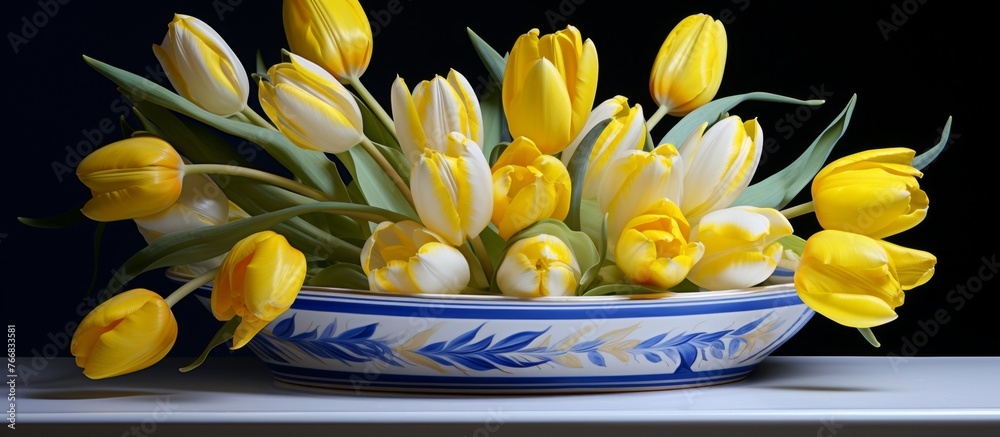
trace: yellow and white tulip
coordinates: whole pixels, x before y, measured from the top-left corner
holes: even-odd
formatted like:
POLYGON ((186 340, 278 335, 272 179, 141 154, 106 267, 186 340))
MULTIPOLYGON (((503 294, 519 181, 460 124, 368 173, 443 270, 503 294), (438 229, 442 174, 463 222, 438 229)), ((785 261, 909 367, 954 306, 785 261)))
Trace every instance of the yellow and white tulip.
POLYGON ((426 227, 440 235, 451 245, 458 246, 468 238, 475 238, 487 227, 492 215, 493 203, 492 178, 489 166, 479 146, 458 132, 448 133, 445 150, 425 149, 414 164, 410 177, 410 185, 413 195, 414 206, 421 221, 426 227))
POLYGON ((447 135, 452 132, 459 132, 482 148, 484 139, 482 115, 479 102, 475 92, 468 80, 456 70, 451 69, 446 79, 440 76, 422 81, 416 86, 411 94, 402 78, 398 76, 392 86, 391 99, 394 126, 399 136, 399 142, 403 152, 412 164, 426 147, 441 151, 446 148, 447 135))
POLYGON ((936 259, 932 254, 891 244, 858 234, 836 230, 824 230, 814 234, 806 241, 800 265, 794 276, 794 280, 799 297, 813 310, 844 326, 860 328, 868 328, 888 323, 897 317, 895 309, 904 303, 904 291, 925 283, 933 274, 936 259))
POLYGON ((360 78, 367 68, 371 59, 373 47, 373 34, 366 14, 358 0, 284 0, 282 14, 284 29, 290 51, 304 57, 317 64, 333 75, 342 83, 347 83, 354 79, 360 78))
POLYGON ((531 140, 524 137, 518 137, 506 148, 492 168, 493 200, 492 223, 497 227, 498 233, 502 238, 507 239, 517 232, 535 223, 548 218, 563 220, 568 213, 571 194, 571 186, 570 175, 561 161, 551 155, 543 154, 531 140))
POLYGON ((759 284, 773 274, 782 255, 783 246, 776 240, 792 234, 793 228, 786 218, 775 209, 744 206, 737 206, 711 212, 703 217, 692 229, 691 240, 703 244, 705 249, 702 259, 694 265, 687 277, 691 282, 706 290, 720 290, 750 287, 759 284))
POLYGON ((460 251, 446 242, 442 237, 413 221, 405 220, 397 222, 383 222, 378 225, 363 246, 361 254, 361 265, 368 278, 370 290, 391 293, 414 294, 420 293, 443 294, 458 294, 468 285, 470 278, 470 271, 468 263, 460 251))
POLYGON ((654 207, 629 221, 620 236, 616 247, 615 257, 616 263, 631 283, 667 289, 676 285, 683 281, 691 269, 703 256, 705 248, 701 243, 689 241, 690 227, 677 205, 668 199, 661 199, 654 207))
POLYGON ((523 297, 562 296, 574 296, 582 275, 581 270, 570 246, 557 237, 549 234, 541 234, 516 241, 509 248, 501 262, 496 273, 496 282, 499 289, 504 295, 523 297))
POLYGON ((631 151, 641 149, 646 139, 646 131, 642 107, 636 104, 629 108, 627 97, 617 96, 603 102, 592 111, 579 136, 562 152, 561 160, 567 167, 582 139, 595 125, 608 118, 612 120, 602 131, 591 152, 584 180, 583 199, 593 199, 597 197, 601 179, 609 163, 624 156, 631 151))
POLYGON ((272 231, 262 231, 251 235, 237 242, 229 252, 220 267, 213 285, 211 296, 211 309, 217 320, 226 321, 237 315, 242 318, 234 333, 232 350, 243 347, 265 326, 289 308, 297 296, 305 280, 307 266, 304 254, 289 244, 285 237, 272 231))
POLYGON ((922 173, 911 165, 915 152, 906 148, 888 148, 864 151, 841 158, 825 166, 815 177, 812 184, 812 195, 817 219, 823 228, 852 232, 878 239, 890 236, 914 227, 926 217, 929 201, 927 194, 919 188, 918 178, 922 177, 922 173))
POLYGON ((566 148, 581 131, 593 107, 598 79, 598 60, 595 46, 590 39, 584 41, 578 29, 572 26, 540 37, 539 29, 533 29, 519 37, 509 55, 505 70, 502 88, 503 107, 508 120, 510 132, 513 138, 524 136, 532 139, 543 153, 554 154, 566 148))
POLYGON ((268 71, 269 80, 260 80, 259 96, 261 105, 267 115, 280 131, 294 144, 304 149, 336 154, 347 151, 363 139, 362 115, 353 95, 331 74, 307 59, 294 54, 289 54, 290 61, 274 65, 268 71))
POLYGON ((705 131, 707 123, 704 123, 686 139, 680 150, 685 169, 684 180, 684 191, 680 206, 686 217, 693 223, 710 212, 728 207, 745 191, 753 177, 761 157, 763 136, 760 126, 755 119, 744 122, 737 116, 729 116, 715 123, 705 131))
POLYGON ((246 107, 249 96, 249 81, 245 69, 234 52, 217 32, 200 19, 182 14, 176 14, 168 26, 168 31, 161 45, 153 45, 153 52, 162 66, 167 77, 179 95, 183 96, 205 110, 221 116, 229 116, 240 112, 246 107))
POLYGON ((695 14, 685 18, 674 27, 664 41, 655 59, 650 78, 649 87, 653 100, 662 107, 666 107, 669 115, 682 116, 712 100, 720 87, 724 71, 728 48, 727 35, 723 23, 705 14, 695 14))

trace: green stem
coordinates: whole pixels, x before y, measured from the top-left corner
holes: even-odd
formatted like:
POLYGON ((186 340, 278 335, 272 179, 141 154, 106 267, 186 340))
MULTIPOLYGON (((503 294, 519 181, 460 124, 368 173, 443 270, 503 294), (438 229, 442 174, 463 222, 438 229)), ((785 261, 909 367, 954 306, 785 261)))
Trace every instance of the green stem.
POLYGON ((240 113, 246 118, 248 122, 260 127, 270 129, 268 130, 278 131, 278 129, 273 125, 254 111, 253 109, 248 106, 246 106, 240 113))
POLYGON ((219 268, 215 268, 200 275, 178 288, 167 297, 165 299, 169 307, 173 306, 183 298, 200 287, 212 281, 218 272, 219 268))
POLYGON ((406 183, 382 154, 370 139, 364 137, 360 143, 365 150, 376 162, 384 173, 391 179, 393 183, 412 207, 414 204, 412 194, 406 183))
POLYGON ((469 287, 480 289, 489 289, 489 278, 487 278, 484 270, 478 259, 471 250, 468 245, 462 244, 457 247, 466 259, 469 266, 471 276, 470 278, 469 287))
POLYGON ((476 256, 479 260, 482 266, 484 273, 488 278, 492 278, 494 274, 494 269, 487 250, 480 237, 478 236, 469 240, 473 248, 476 256))
POLYGON ((815 204, 811 201, 792 207, 779 211, 783 215, 788 219, 791 219, 805 214, 810 213, 815 211, 814 205, 815 204))
POLYGON ((361 82, 359 78, 351 78, 350 83, 360 96, 362 100, 366 103, 376 116, 390 133, 394 139, 398 141, 398 137, 395 128, 393 120, 361 82))
POLYGON ((648 131, 652 131, 655 125, 666 115, 668 111, 668 107, 665 105, 661 105, 649 118, 646 122, 646 126, 648 131))
POLYGON ((307 197, 320 201, 332 200, 322 192, 293 180, 276 175, 251 168, 221 164, 191 164, 184 167, 185 175, 194 174, 220 174, 251 178, 277 186, 307 197))

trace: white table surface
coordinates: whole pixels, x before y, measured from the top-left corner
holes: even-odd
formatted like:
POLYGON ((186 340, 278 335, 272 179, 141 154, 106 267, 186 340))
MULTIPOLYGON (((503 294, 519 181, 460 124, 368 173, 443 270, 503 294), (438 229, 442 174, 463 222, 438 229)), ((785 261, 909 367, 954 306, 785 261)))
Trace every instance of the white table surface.
POLYGON ((1000 436, 1000 357, 927 357, 911 358, 863 357, 790 357, 770 356, 744 381, 708 387, 644 392, 558 395, 420 395, 309 389, 275 382, 262 362, 246 357, 213 357, 194 372, 183 374, 175 370, 190 360, 169 359, 141 372, 97 382, 86 379, 70 358, 55 358, 37 375, 16 382, 16 432, 7 435, 121 436, 214 435, 267 436, 521 436, 627 437, 653 435, 820 436, 896 435, 903 436, 1000 436))

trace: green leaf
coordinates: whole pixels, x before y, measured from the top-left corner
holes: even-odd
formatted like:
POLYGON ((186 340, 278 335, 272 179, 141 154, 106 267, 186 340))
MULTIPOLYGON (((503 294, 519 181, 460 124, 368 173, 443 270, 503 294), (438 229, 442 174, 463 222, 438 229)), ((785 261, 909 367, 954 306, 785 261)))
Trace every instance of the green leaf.
POLYGON ((496 82, 502 84, 503 82, 506 65, 506 58, 500 54, 474 32, 471 28, 467 28, 467 32, 474 47, 477 53, 487 70, 496 82))
POLYGON ((582 140, 571 158, 567 168, 572 182, 571 189, 571 197, 568 214, 565 221, 569 228, 575 231, 581 230, 581 209, 580 204, 583 194, 584 182, 586 173, 593 147, 603 131, 610 123, 613 119, 609 118, 598 123, 591 128, 582 140))
POLYGON ((355 167, 354 179, 363 194, 369 205, 402 214, 410 220, 419 221, 414 217, 418 217, 413 208, 388 176, 368 153, 361 146, 356 146, 347 151, 355 167))
POLYGON ((481 232, 479 236, 484 246, 489 257, 490 265, 495 267, 499 265, 500 256, 506 244, 506 242, 498 233, 494 226, 491 224, 481 232))
POLYGON ((489 165, 492 167, 507 148, 510 143, 506 142, 502 142, 498 144, 491 150, 490 155, 487 155, 489 159, 489 165))
POLYGON ((651 287, 631 284, 613 283, 597 286, 587 291, 583 296, 621 295, 631 295, 654 294, 668 296, 674 293, 651 287))
MULTIPOLYGON (((393 136, 389 130, 367 105, 364 101, 352 93, 361 112, 363 124, 363 131, 366 137, 376 144, 381 144, 393 149, 397 152, 401 150, 399 143, 393 136)), ((409 171, 407 164, 405 171, 409 171)), ((397 167, 397 172, 401 170, 397 167)))
POLYGON ((336 263, 323 269, 314 275, 305 284, 313 286, 331 287, 351 289, 368 290, 369 286, 368 279, 361 266, 356 264, 346 263, 336 263))
POLYGON ((796 235, 788 235, 778 239, 777 242, 782 245, 783 249, 788 250, 792 250, 792 252, 801 257, 805 247, 806 240, 796 235))
POLYGON ((294 145, 283 135, 275 131, 210 113, 184 98, 147 79, 88 57, 84 56, 85 61, 103 75, 118 84, 134 104, 146 101, 185 115, 227 133, 250 141, 260 145, 283 166, 288 169, 303 183, 318 189, 334 198, 340 197, 333 180, 339 176, 335 164, 321 152, 304 150, 294 145))
POLYGON ((601 269, 607 262, 607 249, 608 245, 607 236, 607 213, 601 223, 601 230, 600 237, 596 242, 598 254, 598 262, 594 264, 585 270, 581 278, 577 294, 582 294, 582 292, 588 290, 598 276, 601 269))
POLYGON ((824 100, 801 100, 775 94, 762 92, 753 92, 745 94, 731 96, 714 100, 694 110, 679 120, 665 135, 658 144, 670 143, 679 149, 690 134, 703 123, 711 124, 723 117, 734 107, 741 103, 748 101, 763 101, 813 106, 823 105, 824 100))
POLYGON ((952 121, 952 117, 949 116, 942 130, 941 137, 938 143, 930 149, 915 157, 911 165, 919 170, 923 169, 937 158, 939 154, 945 150, 950 140, 950 133, 952 121))
POLYGON ((239 316, 235 316, 228 321, 220 328, 200 355, 190 364, 179 369, 179 371, 185 373, 193 370, 200 366, 207 358, 211 350, 220 345, 225 343, 234 337, 235 331, 242 319, 239 316))
POLYGON ((509 135, 505 114, 503 109, 500 88, 495 81, 490 81, 490 84, 480 98, 480 105, 483 121, 484 140, 482 145, 484 156, 491 157, 493 152, 509 135))
POLYGON ((38 228, 56 229, 69 227, 78 224, 87 220, 87 217, 82 214, 82 206, 70 210, 55 216, 40 218, 18 217, 18 221, 26 225, 38 228))
MULTIPOLYGON (((543 234, 551 235, 561 240, 570 247, 582 272, 587 272, 593 266, 602 262, 597 248, 589 236, 583 232, 571 230, 563 221, 552 219, 546 219, 532 225, 514 234, 507 242, 498 259, 502 261, 510 247, 517 241, 543 234)), ((491 292, 500 293, 496 279, 496 272, 490 282, 491 292)), ((497 269, 499 271, 499 263, 496 263, 497 269)))
POLYGON ((93 239, 93 268, 91 281, 88 287, 88 290, 84 297, 85 300, 90 297, 96 287, 97 281, 99 275, 100 259, 100 251, 103 234, 106 227, 107 223, 100 222, 96 227, 93 239))
POLYGON ((255 72, 260 75, 267 75, 268 67, 264 59, 261 51, 257 49, 255 60, 255 72))
POLYGON ((857 96, 853 95, 845 108, 834 120, 798 158, 784 169, 751 186, 735 201, 733 205, 748 205, 767 208, 784 208, 805 187, 810 184, 813 178, 821 169, 836 143, 843 135, 846 130, 855 105, 857 96))
POLYGON ((124 116, 120 116, 119 122, 121 131, 122 131, 123 138, 131 138, 135 134, 135 130, 129 123, 124 116))

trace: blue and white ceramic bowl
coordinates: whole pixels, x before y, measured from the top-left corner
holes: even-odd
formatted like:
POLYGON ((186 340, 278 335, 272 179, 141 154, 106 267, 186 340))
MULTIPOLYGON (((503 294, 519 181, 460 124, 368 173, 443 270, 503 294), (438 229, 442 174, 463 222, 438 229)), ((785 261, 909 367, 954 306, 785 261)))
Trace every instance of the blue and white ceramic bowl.
MULTIPOLYGON (((798 297, 791 283, 736 290, 633 297, 618 296, 527 299, 495 296, 387 295, 365 291, 304 287, 291 308, 265 328, 247 345, 271 370, 277 380, 288 383, 342 389, 420 392, 507 393, 633 391, 693 387, 737 381, 749 375, 756 365, 798 331, 815 314, 798 297)), ((209 304, 210 288, 203 288, 196 293, 205 305, 209 304)))

